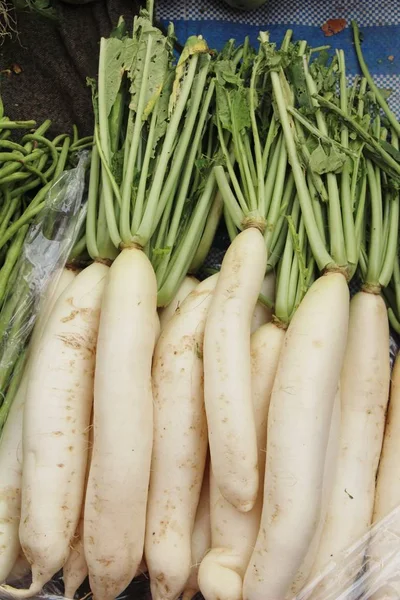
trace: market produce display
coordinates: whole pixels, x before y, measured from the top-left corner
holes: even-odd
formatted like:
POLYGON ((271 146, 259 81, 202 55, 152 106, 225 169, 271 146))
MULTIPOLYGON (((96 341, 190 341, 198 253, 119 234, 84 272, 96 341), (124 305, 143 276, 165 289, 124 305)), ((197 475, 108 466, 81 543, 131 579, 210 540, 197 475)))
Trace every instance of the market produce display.
POLYGON ((154 600, 190 599, 200 590, 206 600, 270 600, 347 598, 353 589, 382 598, 370 583, 374 572, 393 555, 393 540, 376 545, 369 529, 400 506, 398 463, 398 358, 390 386, 389 325, 400 334, 399 198, 400 182, 399 123, 367 69, 357 23, 351 24, 362 75, 348 83, 345 52, 311 47, 288 30, 279 48, 264 30, 254 47, 246 40, 230 40, 219 53, 209 48, 203 36, 190 36, 177 57, 173 24, 164 35, 153 23, 153 4, 149 1, 129 30, 122 17, 110 37, 100 42, 98 78, 91 82, 95 126, 93 138, 45 137, 48 126, 0 120, 0 303, 0 387, 0 599, 55 596, 48 584, 62 571, 66 598, 73 598, 86 577, 95 600, 113 600, 123 593, 137 575, 146 571, 154 600), (46 285, 35 287, 27 273, 38 218, 43 239, 63 241, 50 262, 36 250, 46 285), (219 224, 225 225, 231 243, 217 272, 206 270, 205 261, 219 224), (322 577, 325 566, 363 539, 356 556, 338 576, 322 577), (350 300, 349 281, 360 281, 360 291, 350 300), (77 197, 66 218, 58 215, 77 197), (17 140, 11 132, 25 129, 17 140))

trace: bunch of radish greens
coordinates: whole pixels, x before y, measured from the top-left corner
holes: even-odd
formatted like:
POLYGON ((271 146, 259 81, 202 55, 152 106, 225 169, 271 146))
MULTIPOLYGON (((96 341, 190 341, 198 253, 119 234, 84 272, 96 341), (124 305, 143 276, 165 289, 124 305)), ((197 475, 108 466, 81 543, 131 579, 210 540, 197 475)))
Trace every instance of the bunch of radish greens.
MULTIPOLYGON (((45 302, 31 341, 29 360, 0 441, 0 470, 15 473, 5 485, 14 492, 0 495, 0 531, 8 541, 0 551, 0 588, 20 598, 35 596, 62 568, 66 597, 71 599, 87 575, 96 600, 114 600, 143 570, 148 570, 153 600, 190 599, 199 589, 206 600, 281 600, 343 594, 366 569, 362 552, 335 581, 313 580, 329 560, 367 534, 370 525, 400 503, 400 493, 386 481, 398 454, 393 434, 384 435, 390 378, 388 315, 382 291, 388 299, 391 320, 398 325, 398 250, 400 159, 398 144, 400 126, 363 61, 358 28, 354 25, 355 46, 363 74, 348 85, 344 52, 329 56, 325 48, 311 49, 305 41, 294 42, 289 30, 279 48, 262 31, 257 48, 229 41, 220 53, 211 52, 203 37, 191 36, 175 61, 173 26, 165 36, 152 24, 151 2, 128 31, 122 18, 110 39, 101 39, 98 82, 92 82, 95 128, 90 171, 86 225, 73 254, 90 257, 90 265, 78 272, 65 271, 52 298, 45 302), (231 242, 219 271, 201 281, 186 275, 204 263, 222 213, 231 242), (29 563, 30 586, 10 586, 29 563), (348 283, 354 276, 362 289, 350 300, 348 283), (22 439, 22 469, 14 466, 22 439), (374 485, 381 456, 377 492, 374 485)), ((370 547, 370 554, 382 561, 382 548, 370 547)))

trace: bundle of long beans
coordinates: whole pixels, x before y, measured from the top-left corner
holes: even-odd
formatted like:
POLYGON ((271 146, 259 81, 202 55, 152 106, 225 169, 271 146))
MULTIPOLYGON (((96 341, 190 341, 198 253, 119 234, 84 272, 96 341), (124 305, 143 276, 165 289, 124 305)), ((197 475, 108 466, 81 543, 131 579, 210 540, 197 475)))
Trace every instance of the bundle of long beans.
MULTIPOLYGON (((78 152, 92 146, 92 137, 79 138, 78 130, 74 127, 72 136, 64 133, 53 138, 48 134, 52 122, 48 120, 37 127, 35 121, 11 121, 4 113, 4 109, 0 98, 0 338, 1 342, 0 363, 0 410, 3 403, 8 407, 16 390, 24 361, 23 345, 16 343, 24 328, 23 322, 30 319, 30 314, 19 314, 17 319, 18 307, 23 305, 23 298, 18 297, 14 290, 17 278, 23 274, 19 272, 19 260, 30 224, 40 217, 53 186, 64 171, 76 166, 78 152), (10 340, 16 341, 10 344, 10 340)), ((1 422, 5 422, 6 414, 4 409, 1 422)))

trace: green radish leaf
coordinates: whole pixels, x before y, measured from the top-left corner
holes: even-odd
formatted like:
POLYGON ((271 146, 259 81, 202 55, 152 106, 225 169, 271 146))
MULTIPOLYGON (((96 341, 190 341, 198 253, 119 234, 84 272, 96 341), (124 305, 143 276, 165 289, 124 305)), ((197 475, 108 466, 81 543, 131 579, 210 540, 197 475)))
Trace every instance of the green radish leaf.
POLYGON ((102 52, 104 52, 105 72, 106 76, 105 95, 106 93, 105 101, 107 116, 109 116, 114 103, 121 85, 124 69, 126 45, 124 40, 119 39, 116 37, 112 37, 107 39, 103 39, 102 52))
POLYGON ((232 110, 232 120, 235 124, 236 130, 240 132, 247 128, 251 127, 251 120, 249 106, 249 89, 243 87, 236 90, 232 91, 232 98, 231 102, 232 110))
POLYGON ((384 140, 380 140, 380 144, 386 152, 392 156, 396 161, 400 163, 400 151, 396 149, 390 144, 384 140))
POLYGON ((174 79, 175 71, 174 69, 170 69, 159 98, 157 108, 157 120, 152 151, 152 157, 154 158, 157 146, 161 138, 164 137, 167 127, 169 115, 169 101, 174 79))
POLYGON ((296 57, 289 65, 287 70, 287 74, 290 82, 293 86, 296 98, 300 107, 312 108, 311 98, 307 87, 304 68, 302 62, 302 57, 296 57))
POLYGON ((113 154, 111 161, 111 171, 117 184, 120 186, 122 184, 123 174, 124 154, 125 150, 123 146, 113 154))
POLYGON ((154 27, 146 16, 140 16, 135 19, 134 27, 133 38, 129 47, 129 59, 132 55, 131 65, 128 74, 131 84, 130 88, 131 98, 129 107, 132 111, 137 112, 140 94, 144 94, 144 110, 141 116, 142 120, 147 120, 160 96, 162 88, 168 74, 170 59, 169 43, 168 38, 163 35, 160 30, 154 27), (150 43, 150 64, 146 80, 143 79, 144 67, 149 45, 150 43))
POLYGON ((311 170, 318 174, 333 173, 338 173, 342 169, 346 159, 346 155, 338 151, 335 147, 331 147, 327 154, 320 144, 311 154, 309 162, 309 166, 311 170))
POLYGON ((200 54, 209 54, 210 51, 205 40, 200 36, 190 36, 186 42, 177 64, 176 69, 176 73, 169 104, 169 114, 171 115, 173 112, 177 103, 184 78, 188 68, 189 62, 192 56, 200 54))

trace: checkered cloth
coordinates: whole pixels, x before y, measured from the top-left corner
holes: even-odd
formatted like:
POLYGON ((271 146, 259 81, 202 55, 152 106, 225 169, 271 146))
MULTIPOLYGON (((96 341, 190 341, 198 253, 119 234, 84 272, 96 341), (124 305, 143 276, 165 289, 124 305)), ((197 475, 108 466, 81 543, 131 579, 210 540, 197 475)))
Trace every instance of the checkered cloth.
POLYGON ((174 21, 179 41, 184 41, 188 35, 202 34, 212 48, 220 49, 230 37, 241 41, 247 34, 255 45, 259 30, 268 30, 273 41, 280 42, 288 28, 293 28, 295 39, 307 39, 310 45, 315 47, 329 43, 333 49, 340 48, 345 49, 348 74, 353 76, 359 72, 358 64, 353 47, 350 23, 352 19, 356 20, 364 35, 363 50, 369 68, 379 86, 393 91, 389 103, 400 118, 400 0, 307 0, 267 0, 266 4, 257 10, 249 11, 234 10, 221 0, 158 0, 157 15, 163 22, 174 21), (320 27, 328 20, 340 18, 347 20, 347 26, 342 32, 327 38, 320 27))

